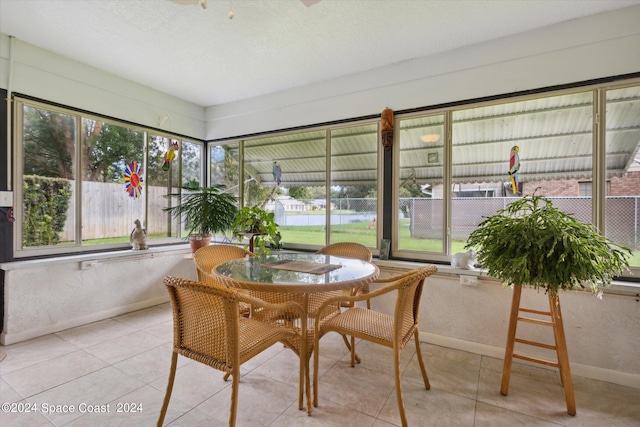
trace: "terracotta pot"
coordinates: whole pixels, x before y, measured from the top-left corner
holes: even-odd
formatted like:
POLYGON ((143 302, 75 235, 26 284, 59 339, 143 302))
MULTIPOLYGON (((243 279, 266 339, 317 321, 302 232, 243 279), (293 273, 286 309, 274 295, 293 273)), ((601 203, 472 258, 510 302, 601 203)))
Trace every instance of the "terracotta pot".
POLYGON ((203 235, 195 234, 189 236, 190 245, 191 247, 192 253, 194 253, 199 249, 202 247, 207 246, 209 245, 212 237, 211 235, 203 235))

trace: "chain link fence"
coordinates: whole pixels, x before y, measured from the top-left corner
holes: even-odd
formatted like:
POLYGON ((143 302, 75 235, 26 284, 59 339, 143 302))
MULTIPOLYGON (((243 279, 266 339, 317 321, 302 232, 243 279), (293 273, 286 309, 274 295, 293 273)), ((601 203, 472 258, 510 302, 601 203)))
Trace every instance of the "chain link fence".
MULTIPOLYGON (((626 196, 628 197, 607 197, 605 210, 606 222, 606 234, 611 240, 635 250, 640 249, 640 197, 626 196)), ((469 235, 482 220, 502 209, 517 198, 491 197, 493 198, 454 198, 451 202, 451 240, 466 241, 469 235)), ((420 239, 438 239, 442 238, 443 216, 443 199, 403 198, 399 202, 400 218, 409 218, 410 237, 420 239)), ((578 220, 585 223, 592 223, 592 199, 588 197, 550 197, 554 205, 559 209, 574 216, 578 220)))

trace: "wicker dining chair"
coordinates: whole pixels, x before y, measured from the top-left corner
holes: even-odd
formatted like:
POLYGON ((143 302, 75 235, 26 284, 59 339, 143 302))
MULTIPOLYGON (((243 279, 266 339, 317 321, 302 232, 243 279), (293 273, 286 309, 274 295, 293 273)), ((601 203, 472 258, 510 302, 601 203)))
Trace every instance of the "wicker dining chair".
MULTIPOLYGON (((338 256, 359 259, 364 261, 371 262, 372 258, 372 253, 367 247, 361 244, 353 242, 341 242, 328 245, 320 249, 317 253, 321 254, 338 256)), ((364 287, 343 291, 343 295, 348 296, 352 296, 361 293, 369 293, 369 285, 362 286, 364 287)), ((342 302, 341 307, 352 307, 354 303, 352 302, 342 302)), ((370 308, 370 302, 367 298, 367 308, 370 308)))
MULTIPOLYGON (((253 253, 239 246, 224 244, 215 244, 200 248, 193 254, 193 258, 196 268, 198 281, 210 284, 216 286, 222 285, 212 277, 212 272, 215 267, 225 262, 247 256, 254 256, 253 253)), ((240 302, 240 315, 248 315, 252 308, 244 302, 240 302)))
POLYGON ((418 324, 418 317, 420 301, 424 282, 427 277, 436 273, 437 267, 433 265, 428 265, 397 277, 388 284, 366 295, 344 296, 328 299, 323 305, 335 304, 344 300, 352 302, 360 301, 366 298, 375 298, 393 291, 397 291, 394 314, 390 315, 355 306, 333 317, 322 322, 316 322, 314 329, 314 348, 313 401, 314 406, 318 406, 318 376, 320 348, 319 341, 322 336, 332 331, 345 335, 351 336, 351 366, 355 366, 355 337, 392 348, 394 355, 394 368, 396 393, 402 426, 407 426, 405 411, 402 394, 399 360, 401 351, 414 336, 417 358, 421 371, 425 388, 429 390, 430 386, 420 347, 418 324))
MULTIPOLYGON (((173 349, 170 370, 166 392, 157 425, 162 426, 170 400, 175 377, 178 354, 209 366, 232 376, 231 399, 229 426, 235 426, 236 420, 240 366, 247 361, 278 342, 298 342, 303 347, 306 340, 302 340, 300 331, 266 323, 253 319, 239 316, 239 301, 252 305, 286 313, 296 312, 296 316, 302 316, 302 307, 295 302, 273 305, 234 290, 175 277, 165 277, 164 283, 169 292, 173 316, 173 349)), ((299 370, 300 381, 299 388, 303 388, 305 364, 301 358, 299 370)))

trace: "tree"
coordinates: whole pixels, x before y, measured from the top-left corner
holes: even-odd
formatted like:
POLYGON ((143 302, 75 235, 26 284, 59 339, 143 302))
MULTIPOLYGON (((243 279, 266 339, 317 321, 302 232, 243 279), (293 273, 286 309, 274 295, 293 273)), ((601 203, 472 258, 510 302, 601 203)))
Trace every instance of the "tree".
POLYGON ((85 118, 83 122, 84 132, 83 131, 82 151, 84 170, 83 179, 89 181, 114 182, 122 182, 122 172, 126 164, 132 161, 142 162, 144 158, 144 133, 135 129, 118 126, 107 123, 85 118))
POLYGON ((76 122, 75 117, 41 109, 24 106, 24 174, 69 179, 74 179, 74 163, 76 122))
POLYGON ((308 202, 312 199, 314 195, 310 187, 290 187, 288 190, 291 197, 298 200, 308 202))

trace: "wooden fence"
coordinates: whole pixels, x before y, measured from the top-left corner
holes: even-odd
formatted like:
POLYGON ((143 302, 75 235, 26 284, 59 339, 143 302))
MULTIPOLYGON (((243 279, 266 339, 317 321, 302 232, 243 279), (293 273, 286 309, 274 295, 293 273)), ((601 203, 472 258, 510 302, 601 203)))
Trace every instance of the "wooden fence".
MULTIPOLYGON (((129 236, 134 226, 134 222, 137 218, 144 223, 145 204, 148 198, 148 214, 146 226, 148 234, 167 233, 169 216, 161 210, 168 205, 168 200, 163 197, 167 192, 167 188, 158 186, 145 186, 140 198, 134 199, 128 195, 123 184, 92 182, 83 181, 82 186, 82 234, 83 240, 110 238, 129 236)), ((73 241, 75 237, 75 181, 72 181, 72 196, 65 225, 65 229, 61 234, 61 241, 73 241)))

